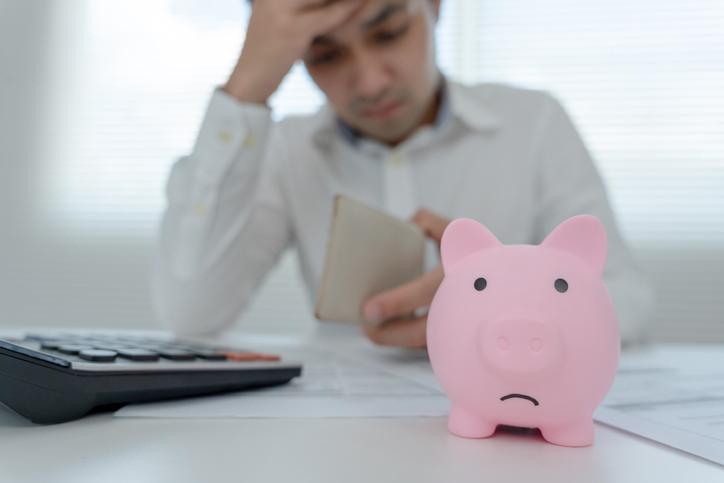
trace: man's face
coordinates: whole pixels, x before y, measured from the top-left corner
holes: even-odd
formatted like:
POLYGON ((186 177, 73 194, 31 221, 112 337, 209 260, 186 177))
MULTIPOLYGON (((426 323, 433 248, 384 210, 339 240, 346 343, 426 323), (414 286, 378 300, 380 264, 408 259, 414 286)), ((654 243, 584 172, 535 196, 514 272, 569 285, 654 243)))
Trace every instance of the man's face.
POLYGON ((304 62, 311 77, 325 94, 337 113, 343 120, 366 136, 388 143, 400 142, 416 128, 430 112, 439 82, 439 72, 436 65, 434 46, 434 27, 438 16, 439 0, 367 0, 362 8, 347 22, 335 30, 316 38, 304 56, 304 62))

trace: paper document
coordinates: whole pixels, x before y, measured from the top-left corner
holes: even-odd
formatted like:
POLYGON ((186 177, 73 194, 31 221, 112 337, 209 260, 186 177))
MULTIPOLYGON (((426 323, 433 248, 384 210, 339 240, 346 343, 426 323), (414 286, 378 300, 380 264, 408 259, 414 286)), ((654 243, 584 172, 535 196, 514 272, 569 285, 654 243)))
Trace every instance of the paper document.
POLYGON ((289 417, 329 418, 334 417, 388 417, 443 416, 448 413, 448 399, 437 386, 432 376, 429 363, 424 355, 400 364, 397 369, 408 373, 395 372, 395 365, 385 368, 358 357, 345 355, 315 347, 308 347, 301 350, 284 351, 284 357, 289 360, 298 360, 303 362, 303 376, 280 386, 206 397, 126 406, 115 413, 120 417, 214 418, 233 417, 264 417, 268 418, 289 417))
POLYGON ((724 348, 715 346, 689 347, 691 348, 661 348, 629 357, 624 355, 614 384, 606 399, 595 413, 595 420, 650 439, 724 465, 724 348))
MULTIPOLYGON (((283 386, 214 396, 127 406, 115 414, 120 417, 214 418, 233 417, 243 418, 252 417, 284 418, 289 417, 378 417, 447 416, 450 405, 433 374, 425 352, 388 350, 359 341, 359 334, 352 334, 353 340, 319 341, 315 344, 284 351, 284 358, 303 361, 304 375, 283 386)), ((612 389, 594 415, 596 421, 636 434, 724 465, 724 346, 680 346, 668 345, 623 354, 619 370, 612 389)))

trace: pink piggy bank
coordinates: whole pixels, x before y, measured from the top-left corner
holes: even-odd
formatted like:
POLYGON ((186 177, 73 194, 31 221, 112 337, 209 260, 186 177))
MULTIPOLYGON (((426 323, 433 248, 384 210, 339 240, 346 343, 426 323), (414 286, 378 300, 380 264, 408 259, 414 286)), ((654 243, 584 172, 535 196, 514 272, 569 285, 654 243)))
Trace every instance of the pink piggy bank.
POLYGON ((586 446, 593 443, 594 432, 592 414, 611 386, 617 369, 620 349, 620 338, 615 310, 602 278, 607 252, 607 240, 603 224, 594 216, 580 215, 564 221, 539 245, 502 245, 486 227, 471 219, 456 219, 448 225, 440 242, 444 278, 434 297, 428 313, 427 343, 433 369, 452 403, 447 426, 454 435, 471 438, 483 438, 494 434, 497 424, 539 428, 546 441, 565 446, 586 446))

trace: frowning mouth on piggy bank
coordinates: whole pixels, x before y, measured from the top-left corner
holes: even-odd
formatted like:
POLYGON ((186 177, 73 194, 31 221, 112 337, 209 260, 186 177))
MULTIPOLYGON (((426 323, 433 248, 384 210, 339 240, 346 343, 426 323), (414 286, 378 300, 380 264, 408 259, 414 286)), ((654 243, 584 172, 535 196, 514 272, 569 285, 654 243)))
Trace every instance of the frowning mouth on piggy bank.
POLYGON ((524 399, 529 401, 535 405, 536 406, 540 405, 539 404, 539 403, 536 399, 531 396, 525 395, 526 394, 511 393, 500 398, 501 401, 505 401, 509 399, 516 398, 524 399))

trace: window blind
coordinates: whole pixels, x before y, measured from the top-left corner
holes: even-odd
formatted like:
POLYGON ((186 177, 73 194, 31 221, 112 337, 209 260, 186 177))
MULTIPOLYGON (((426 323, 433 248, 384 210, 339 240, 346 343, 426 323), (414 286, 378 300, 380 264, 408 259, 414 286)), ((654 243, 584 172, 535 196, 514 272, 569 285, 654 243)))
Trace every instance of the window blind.
MULTIPOLYGON (((588 144, 605 179, 623 232, 657 285, 660 295, 653 336, 662 339, 724 340, 724 168, 724 98, 719 91, 724 83, 724 3, 717 0, 653 0, 596 2, 512 0, 443 0, 443 12, 436 32, 439 65, 448 76, 470 83, 484 81, 503 82, 547 90, 562 100, 588 144)), ((47 18, 25 15, 26 28, 0 34, 3 41, 17 45, 42 31, 51 54, 41 61, 49 74, 43 83, 30 77, 17 85, 46 92, 48 101, 37 115, 49 132, 42 154, 31 169, 34 181, 25 193, 32 218, 32 241, 20 246, 11 271, 15 296, 7 302, 13 325, 119 325, 143 327, 153 323, 146 280, 157 225, 164 206, 163 189, 171 162, 191 148, 212 88, 225 80, 238 55, 249 13, 247 2, 239 0, 66 0, 62 2, 43 1, 47 18)), ((312 320, 291 254, 271 274, 241 322, 246 325, 283 326, 296 319, 312 320)), ((314 111, 324 99, 300 66, 296 66, 271 101, 275 117, 314 111)), ((4 55, 3 64, 17 70, 20 63, 32 61, 17 55, 4 55)), ((23 0, 12 0, 15 14, 25 8, 23 0)))

